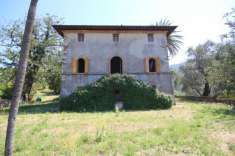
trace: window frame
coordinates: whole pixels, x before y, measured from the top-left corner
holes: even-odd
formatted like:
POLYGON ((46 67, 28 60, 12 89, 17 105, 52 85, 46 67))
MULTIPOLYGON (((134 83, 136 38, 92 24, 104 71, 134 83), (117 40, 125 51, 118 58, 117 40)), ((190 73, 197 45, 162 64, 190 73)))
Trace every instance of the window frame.
POLYGON ((85 40, 85 34, 83 33, 78 33, 77 36, 78 42, 84 42, 85 40))
POLYGON ((149 57, 145 57, 144 60, 144 72, 147 73, 155 73, 160 74, 161 72, 161 60, 159 56, 153 56, 149 57), (150 61, 153 60, 154 60, 155 63, 152 65, 155 65, 155 70, 150 70, 150 61))
POLYGON ((118 43, 119 41, 120 36, 119 33, 114 33, 112 34, 113 38, 113 41, 114 43, 118 43))
POLYGON ((83 58, 78 58, 77 61, 77 73, 80 74, 84 74, 85 72, 86 66, 85 68, 86 64, 86 60, 83 58), (83 65, 79 63, 81 62, 79 61, 83 61, 83 65), (80 72, 81 67, 82 65, 83 67, 83 68, 80 72))
POLYGON ((154 42, 154 33, 149 33, 148 32, 147 37, 148 42, 154 42))

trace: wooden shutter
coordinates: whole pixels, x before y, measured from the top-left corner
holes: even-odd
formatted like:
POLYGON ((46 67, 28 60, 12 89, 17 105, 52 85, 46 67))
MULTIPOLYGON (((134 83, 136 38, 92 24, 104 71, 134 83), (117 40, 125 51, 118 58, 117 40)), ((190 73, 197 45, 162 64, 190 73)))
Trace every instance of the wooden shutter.
POLYGON ((78 62, 76 58, 74 57, 73 56, 71 63, 71 70, 72 74, 76 74, 78 69, 78 62))
POLYGON ((149 59, 150 58, 146 57, 144 59, 144 72, 149 72, 149 59))
POLYGON ((84 58, 85 62, 85 73, 87 74, 89 71, 89 60, 86 56, 86 58, 84 58))
POLYGON ((158 57, 155 58, 156 64, 156 72, 159 73, 160 73, 160 67, 161 69, 160 64, 160 58, 158 57))

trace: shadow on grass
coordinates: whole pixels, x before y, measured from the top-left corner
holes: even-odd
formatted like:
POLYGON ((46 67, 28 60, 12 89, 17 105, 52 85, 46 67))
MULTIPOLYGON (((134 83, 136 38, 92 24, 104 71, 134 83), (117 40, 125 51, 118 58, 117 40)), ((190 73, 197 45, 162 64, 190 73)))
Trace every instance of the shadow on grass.
MULTIPOLYGON (((60 112, 73 113, 106 113, 115 112, 115 109, 99 110, 86 110, 80 111, 74 110, 63 110, 61 111, 59 107, 59 98, 56 99, 48 102, 42 102, 39 104, 30 104, 22 105, 19 107, 19 111, 18 114, 33 114, 50 113, 56 113, 60 112)), ((167 110, 171 108, 164 108, 150 109, 142 108, 144 109, 138 108, 140 109, 135 109, 131 108, 133 109, 124 109, 119 111, 122 112, 131 112, 146 111, 167 110)), ((7 108, 3 110, 0 110, 0 114, 2 113, 4 114, 9 112, 9 108, 7 108)))
POLYGON ((53 100, 53 101, 46 103, 39 104, 33 105, 26 105, 20 106, 19 110, 19 114, 30 114, 45 113, 54 113, 59 112, 59 101, 57 100, 53 100))

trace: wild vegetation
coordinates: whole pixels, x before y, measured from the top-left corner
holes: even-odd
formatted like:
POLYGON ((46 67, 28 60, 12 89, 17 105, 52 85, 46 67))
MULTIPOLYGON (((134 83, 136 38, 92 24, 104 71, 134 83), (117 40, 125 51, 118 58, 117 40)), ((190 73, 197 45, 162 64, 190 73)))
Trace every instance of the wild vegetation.
MULTIPOLYGON (((177 101, 177 105, 173 105, 171 109, 163 110, 139 111, 125 111, 117 113, 113 112, 80 113, 64 112, 59 112, 59 105, 55 102, 51 102, 39 105, 31 105, 21 106, 19 112, 17 119, 15 146, 14 152, 16 156, 21 155, 88 155, 155 155, 212 155, 216 156, 231 155, 235 155, 235 111, 226 105, 220 104, 196 103, 188 101, 177 101)), ((0 156, 3 152, 7 114, 8 110, 0 111, 0 156)))
POLYGON ((211 41, 208 41, 203 44, 198 45, 196 48, 189 48, 187 52, 189 57, 189 58, 185 64, 181 66, 180 70, 174 72, 175 80, 175 85, 177 90, 183 92, 187 95, 202 96, 209 96, 218 97, 235 98, 235 35, 234 37, 235 31, 235 9, 231 9, 233 10, 225 16, 227 20, 226 25, 228 25, 231 31, 227 34, 222 36, 222 43, 215 43, 211 41))
MULTIPOLYGON (((26 78, 23 91, 23 100, 28 101, 32 100, 37 90, 45 89, 46 87, 51 89, 58 94, 60 89, 60 82, 62 55, 62 47, 61 49, 62 42, 61 38, 55 31, 52 27, 52 24, 57 24, 61 23, 61 19, 55 16, 47 15, 45 17, 37 19, 34 25, 33 30, 30 50, 29 55, 29 62, 27 68, 26 74, 26 78)), ((19 60, 20 48, 22 44, 22 39, 24 27, 24 21, 18 20, 8 25, 3 25, 0 29, 0 44, 2 52, 1 51, 0 60, 1 67, 0 70, 0 94, 2 98, 10 99, 13 88, 13 84, 15 79, 16 67, 19 60)))
POLYGON ((60 102, 60 106, 61 110, 66 111, 64 110, 71 111, 99 111, 114 110, 114 105, 116 101, 123 101, 125 110, 138 110, 166 108, 170 108, 172 104, 172 101, 170 97, 161 94, 155 90, 155 88, 143 82, 144 81, 136 80, 134 77, 127 75, 114 74, 110 76, 105 76, 101 77, 98 81, 90 85, 83 87, 78 87, 76 91, 71 95, 67 97, 62 98, 60 102))

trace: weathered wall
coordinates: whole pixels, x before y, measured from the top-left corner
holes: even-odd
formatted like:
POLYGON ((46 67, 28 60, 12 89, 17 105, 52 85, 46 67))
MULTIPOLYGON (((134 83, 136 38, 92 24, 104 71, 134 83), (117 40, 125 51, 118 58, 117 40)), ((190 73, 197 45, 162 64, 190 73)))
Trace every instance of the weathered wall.
POLYGON ((78 86, 84 85, 95 81, 104 74, 110 74, 110 61, 112 57, 117 56, 121 57, 123 62, 123 73, 135 75, 137 79, 140 79, 150 83, 158 87, 162 91, 169 93, 172 93, 171 77, 169 73, 169 63, 165 46, 166 42, 166 36, 165 32, 160 32, 154 33, 154 42, 148 42, 146 32, 132 33, 119 33, 119 42, 114 44, 112 36, 114 32, 106 33, 101 32, 101 33, 88 32, 84 33, 85 35, 85 41, 81 43, 77 39, 77 32, 66 32, 65 35, 65 45, 67 45, 66 52, 64 56, 62 83, 61 93, 62 97, 68 95, 78 86), (88 75, 80 74, 71 75, 71 61, 73 57, 82 58, 80 57, 85 57, 89 58, 89 71, 88 75), (159 56, 161 60, 161 65, 160 74, 153 73, 149 74, 144 73, 144 57, 156 57, 159 56))

